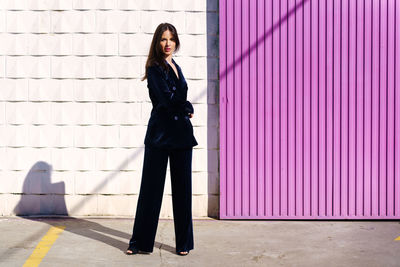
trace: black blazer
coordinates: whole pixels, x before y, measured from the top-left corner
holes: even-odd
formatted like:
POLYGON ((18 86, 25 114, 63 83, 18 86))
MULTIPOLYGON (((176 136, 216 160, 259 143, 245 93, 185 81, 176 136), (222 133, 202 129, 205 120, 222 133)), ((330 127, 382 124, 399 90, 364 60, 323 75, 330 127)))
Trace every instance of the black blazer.
POLYGON ((144 142, 146 146, 167 149, 174 149, 191 148, 198 144, 193 134, 193 127, 190 120, 189 113, 194 113, 193 105, 187 99, 187 84, 180 67, 172 60, 176 67, 179 75, 179 80, 176 76, 171 66, 168 65, 168 71, 164 70, 161 66, 155 65, 148 68, 147 73, 147 86, 149 90, 149 95, 153 106, 150 117, 144 142))

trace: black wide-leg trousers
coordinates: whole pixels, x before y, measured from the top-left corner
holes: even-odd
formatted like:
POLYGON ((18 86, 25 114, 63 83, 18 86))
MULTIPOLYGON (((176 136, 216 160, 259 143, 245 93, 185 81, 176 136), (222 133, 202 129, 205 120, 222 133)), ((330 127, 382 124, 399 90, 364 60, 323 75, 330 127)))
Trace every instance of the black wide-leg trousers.
POLYGON ((174 149, 164 149, 145 147, 144 159, 141 183, 134 224, 132 237, 129 243, 139 250, 152 253, 154 244, 162 201, 165 181, 168 157, 170 161, 171 182, 176 249, 176 252, 193 250, 192 200, 192 148, 176 150, 174 149))

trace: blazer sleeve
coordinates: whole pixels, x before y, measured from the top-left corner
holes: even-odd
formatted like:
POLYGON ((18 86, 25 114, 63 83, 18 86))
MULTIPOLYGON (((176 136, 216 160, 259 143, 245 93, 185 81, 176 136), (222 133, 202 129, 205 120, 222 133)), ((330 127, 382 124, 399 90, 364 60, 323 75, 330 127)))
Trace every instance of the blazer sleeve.
POLYGON ((192 104, 188 101, 187 100, 184 104, 184 106, 185 112, 190 113, 194 114, 192 113, 194 113, 194 109, 192 104))
POLYGON ((156 97, 159 102, 159 104, 167 109, 170 109, 176 107, 184 106, 187 101, 181 93, 177 90, 170 90, 168 84, 165 80, 160 70, 158 70, 156 66, 153 66, 148 68, 147 78, 148 82, 148 86, 152 91, 156 97))

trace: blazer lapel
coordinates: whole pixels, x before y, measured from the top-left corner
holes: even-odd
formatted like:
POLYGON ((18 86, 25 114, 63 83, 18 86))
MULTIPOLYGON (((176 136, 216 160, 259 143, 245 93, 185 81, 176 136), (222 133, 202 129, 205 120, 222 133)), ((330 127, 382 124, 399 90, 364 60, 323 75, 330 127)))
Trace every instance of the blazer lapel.
POLYGON ((180 84, 180 85, 183 89, 186 84, 186 81, 184 77, 181 69, 179 65, 175 63, 177 62, 174 61, 174 59, 172 59, 173 62, 177 68, 178 73, 179 77, 179 80, 178 80, 180 84))

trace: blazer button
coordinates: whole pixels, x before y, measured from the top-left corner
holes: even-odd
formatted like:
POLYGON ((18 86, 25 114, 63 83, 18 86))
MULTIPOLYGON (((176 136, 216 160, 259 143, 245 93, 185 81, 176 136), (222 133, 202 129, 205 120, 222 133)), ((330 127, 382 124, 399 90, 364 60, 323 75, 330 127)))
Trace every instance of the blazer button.
POLYGON ((174 116, 174 120, 178 120, 178 116, 174 116))
POLYGON ((176 89, 175 85, 172 89, 175 91, 176 89))

